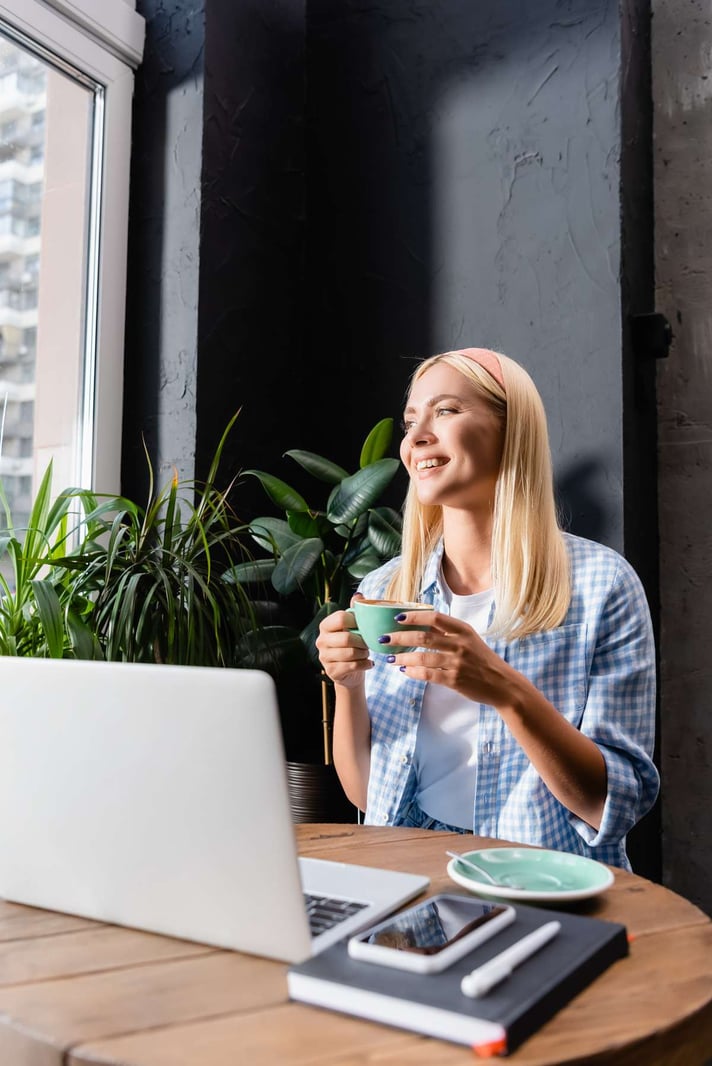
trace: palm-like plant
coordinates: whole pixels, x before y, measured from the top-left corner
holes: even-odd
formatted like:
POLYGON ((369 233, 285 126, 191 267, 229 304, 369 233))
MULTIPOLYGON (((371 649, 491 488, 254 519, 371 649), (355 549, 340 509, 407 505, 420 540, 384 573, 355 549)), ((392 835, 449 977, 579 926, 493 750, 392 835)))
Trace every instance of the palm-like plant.
POLYGON ((121 496, 100 496, 84 489, 67 489, 52 502, 52 464, 48 466, 37 493, 26 529, 15 530, 6 496, 0 483, 0 503, 5 513, 5 527, 0 533, 0 655, 71 657, 218 666, 242 666, 240 639, 257 626, 246 589, 224 580, 225 573, 249 556, 243 545, 247 527, 236 518, 228 498, 230 490, 218 491, 215 480, 224 444, 237 415, 229 423, 215 453, 205 485, 174 480, 156 492, 149 460, 149 499, 144 508, 121 496))
POLYGON ((179 482, 177 476, 157 492, 148 455, 149 499, 144 508, 123 497, 104 498, 88 495, 87 533, 78 550, 60 563, 75 574, 73 594, 92 603, 91 627, 105 659, 212 666, 241 666, 239 638, 256 627, 249 596, 241 586, 226 582, 223 575, 246 557, 241 537, 247 528, 238 520, 229 501, 232 484, 224 492, 216 488, 215 481, 224 443, 237 415, 229 423, 219 443, 205 483, 179 482))
POLYGON ((304 450, 291 450, 284 453, 308 474, 327 487, 327 499, 316 506, 283 480, 258 469, 244 472, 258 479, 272 503, 282 512, 280 517, 263 516, 253 519, 249 529, 254 540, 269 556, 236 565, 228 576, 237 585, 267 588, 266 598, 260 607, 264 624, 242 642, 244 660, 270 670, 279 678, 304 660, 321 676, 324 763, 331 762, 330 734, 331 719, 328 681, 320 671, 315 643, 320 622, 328 613, 347 607, 359 579, 398 552, 401 540, 401 519, 397 510, 376 504, 398 470, 398 460, 386 456, 392 440, 393 420, 387 417, 373 427, 362 446, 358 470, 352 473, 322 456, 304 450), (296 620, 274 624, 270 619, 286 615, 291 607, 296 620))
POLYGON ((76 536, 78 527, 86 521, 86 508, 92 504, 80 490, 65 491, 52 503, 52 465, 50 461, 40 484, 25 528, 15 528, 9 504, 3 487, 0 482, 0 505, 4 513, 5 524, 0 534, 0 655, 9 655, 59 658, 74 654, 87 658, 95 655, 99 649, 84 621, 92 605, 72 592, 72 575, 61 563, 76 536))

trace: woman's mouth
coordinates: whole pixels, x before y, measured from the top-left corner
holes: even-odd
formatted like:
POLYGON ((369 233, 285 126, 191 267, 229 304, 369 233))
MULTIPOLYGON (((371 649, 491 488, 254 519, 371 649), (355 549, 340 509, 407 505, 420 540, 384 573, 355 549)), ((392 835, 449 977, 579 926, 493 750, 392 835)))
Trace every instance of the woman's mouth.
POLYGON ((427 459, 421 459, 415 463, 415 468, 418 472, 441 466, 446 464, 448 460, 444 458, 429 458, 427 459))

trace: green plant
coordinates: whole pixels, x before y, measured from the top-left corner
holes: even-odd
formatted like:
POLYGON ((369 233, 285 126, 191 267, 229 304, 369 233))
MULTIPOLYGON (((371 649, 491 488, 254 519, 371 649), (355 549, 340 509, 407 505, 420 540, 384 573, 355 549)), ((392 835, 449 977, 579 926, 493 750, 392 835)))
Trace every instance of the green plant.
POLYGON ((92 503, 80 489, 63 492, 52 503, 52 465, 51 461, 44 474, 32 506, 27 527, 16 529, 4 488, 0 482, 0 501, 5 519, 5 528, 0 531, 0 655, 6 655, 60 658, 69 655, 92 658, 99 650, 85 622, 86 615, 91 611, 91 604, 73 594, 72 575, 61 563, 86 517, 86 509, 92 503), (79 511, 70 510, 75 504, 79 511))
POLYGON ((92 503, 86 517, 86 535, 76 552, 58 562, 75 575, 71 593, 92 604, 89 625, 105 659, 210 666, 241 666, 240 637, 256 628, 250 598, 243 587, 224 581, 224 575, 247 556, 242 539, 247 529, 237 518, 228 499, 232 484, 223 492, 214 485, 225 441, 238 415, 233 417, 221 437, 204 485, 191 480, 179 482, 177 475, 159 491, 155 491, 152 465, 146 452, 149 475, 149 497, 145 508, 123 497, 84 496, 92 503))
POLYGON ((258 628, 250 599, 244 587, 224 581, 225 573, 250 556, 242 541, 247 539, 246 527, 236 517, 228 499, 232 484, 223 492, 214 485, 221 456, 235 414, 218 444, 205 484, 174 479, 157 492, 148 455, 149 495, 145 508, 122 496, 103 496, 78 488, 66 490, 51 502, 52 465, 47 466, 25 530, 15 530, 8 502, 0 484, 0 503, 5 511, 6 528, 0 534, 0 654, 109 659, 126 661, 218 666, 243 666, 241 638, 258 628))
POLYGON ((375 506, 398 470, 398 460, 386 456, 392 440, 393 420, 387 417, 373 427, 362 446, 358 471, 351 473, 322 456, 304 450, 290 450, 284 454, 318 482, 327 487, 327 498, 319 505, 309 504, 302 494, 280 478, 260 470, 247 470, 244 474, 257 478, 273 504, 281 511, 281 517, 261 516, 250 521, 251 536, 269 557, 240 563, 226 577, 237 585, 266 588, 266 597, 259 606, 262 623, 258 630, 245 638, 242 645, 245 661, 271 671, 278 678, 287 678, 305 662, 320 677, 322 697, 322 726, 324 761, 330 763, 330 715, 327 680, 320 670, 315 642, 320 622, 328 613, 347 607, 359 579, 398 552, 401 540, 401 520, 398 512, 388 506, 375 506))

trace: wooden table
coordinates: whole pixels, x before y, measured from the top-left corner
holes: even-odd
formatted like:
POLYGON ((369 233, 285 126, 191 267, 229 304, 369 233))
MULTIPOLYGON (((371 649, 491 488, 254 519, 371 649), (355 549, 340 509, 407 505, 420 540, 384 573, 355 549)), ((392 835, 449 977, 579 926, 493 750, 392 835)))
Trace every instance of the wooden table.
MULTIPOLYGON (((380 1066, 473 1066, 469 1049, 287 1001, 284 965, 278 963, 0 901, 0 1063, 4 1066, 276 1066, 355 1066, 368 1063, 380 1066)), ((695 1066, 712 1057, 712 923, 698 908, 663 887, 618 870, 614 887, 584 907, 583 912, 625 923, 633 938, 630 957, 615 964, 505 1061, 530 1066, 582 1063, 695 1066)), ((495 846, 498 842, 418 830, 336 825, 298 826, 300 853, 420 872, 432 877, 431 892, 456 889, 445 874, 445 848, 495 846)))

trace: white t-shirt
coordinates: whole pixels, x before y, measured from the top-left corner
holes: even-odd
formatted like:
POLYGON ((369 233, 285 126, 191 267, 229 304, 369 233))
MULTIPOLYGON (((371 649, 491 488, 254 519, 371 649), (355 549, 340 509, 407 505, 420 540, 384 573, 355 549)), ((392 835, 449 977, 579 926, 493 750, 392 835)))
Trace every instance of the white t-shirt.
MULTIPOLYGON (((471 830, 474 806, 476 730, 475 705, 459 693, 447 687, 429 683, 425 690, 417 734, 414 760, 418 779, 417 803, 429 816, 451 825, 471 830)), ((450 616, 466 621, 480 635, 487 627, 493 598, 491 589, 476 594, 461 596, 450 591, 441 576, 443 591, 450 605, 450 616)))

